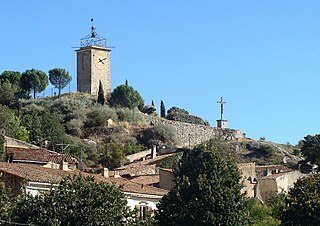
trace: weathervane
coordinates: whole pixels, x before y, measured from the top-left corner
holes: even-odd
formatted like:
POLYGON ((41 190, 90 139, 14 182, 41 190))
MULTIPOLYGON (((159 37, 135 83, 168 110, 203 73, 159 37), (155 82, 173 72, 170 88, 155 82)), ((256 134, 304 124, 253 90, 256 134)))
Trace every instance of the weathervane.
POLYGON ((94 46, 98 46, 106 48, 106 38, 104 38, 98 35, 96 31, 96 27, 94 25, 94 20, 95 19, 91 18, 91 22, 92 26, 91 25, 91 30, 90 34, 85 37, 81 39, 81 47, 94 46))

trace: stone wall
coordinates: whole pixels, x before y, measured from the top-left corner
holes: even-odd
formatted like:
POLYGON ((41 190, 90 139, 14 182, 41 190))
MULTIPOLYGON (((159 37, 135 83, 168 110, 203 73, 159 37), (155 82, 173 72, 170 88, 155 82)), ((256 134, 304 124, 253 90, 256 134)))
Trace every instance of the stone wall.
POLYGON ((217 128, 201 125, 186 123, 175 121, 169 120, 162 118, 154 116, 143 114, 144 119, 148 125, 153 125, 162 124, 172 126, 176 132, 181 143, 181 146, 185 147, 194 146, 208 140, 212 138, 217 138, 225 140, 238 140, 245 137, 244 133, 239 130, 217 128))

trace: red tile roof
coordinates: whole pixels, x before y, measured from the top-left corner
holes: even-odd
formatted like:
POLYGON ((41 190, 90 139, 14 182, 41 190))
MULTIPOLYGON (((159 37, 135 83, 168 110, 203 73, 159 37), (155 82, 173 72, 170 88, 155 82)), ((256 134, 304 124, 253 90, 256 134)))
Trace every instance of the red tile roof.
POLYGON ((13 155, 13 161, 24 161, 41 162, 46 163, 50 161, 59 164, 63 161, 67 162, 70 164, 74 164, 78 161, 70 155, 65 154, 61 154, 56 152, 45 149, 34 149, 28 148, 10 147, 6 147, 6 155, 8 156, 13 155))
POLYGON ((124 192, 163 196, 168 192, 162 189, 148 186, 139 184, 131 181, 124 178, 118 177, 112 177, 106 178, 101 175, 87 173, 76 170, 65 171, 57 169, 45 168, 40 166, 28 164, 21 164, 0 162, 0 172, 1 172, 22 178, 28 181, 37 182, 57 184, 65 177, 69 175, 75 175, 92 176, 98 181, 109 183, 114 183, 120 187, 124 192))
POLYGON ((155 157, 155 158, 129 164, 119 168, 115 169, 115 171, 119 171, 119 174, 122 175, 128 175, 132 177, 136 176, 149 175, 154 175, 156 170, 156 166, 155 162, 169 156, 174 155, 172 154, 166 154, 168 155, 163 155, 155 157))
POLYGON ((155 174, 157 175, 149 175, 139 176, 132 179, 130 181, 141 184, 147 185, 151 185, 159 183, 159 174, 155 174))

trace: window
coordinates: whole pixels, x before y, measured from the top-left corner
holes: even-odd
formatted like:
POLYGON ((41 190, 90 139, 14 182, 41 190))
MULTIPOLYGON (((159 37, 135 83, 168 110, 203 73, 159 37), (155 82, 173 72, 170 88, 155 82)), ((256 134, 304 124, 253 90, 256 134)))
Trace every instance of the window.
POLYGON ((141 221, 143 221, 147 220, 147 216, 148 208, 147 206, 140 206, 140 217, 139 217, 141 221))

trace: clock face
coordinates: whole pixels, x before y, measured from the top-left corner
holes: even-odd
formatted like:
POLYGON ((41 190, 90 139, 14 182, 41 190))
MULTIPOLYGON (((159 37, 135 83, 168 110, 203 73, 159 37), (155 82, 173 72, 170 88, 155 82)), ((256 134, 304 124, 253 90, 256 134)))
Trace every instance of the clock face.
POLYGON ((106 67, 107 59, 106 57, 100 56, 94 56, 96 55, 93 56, 94 60, 93 58, 94 65, 95 65, 97 69, 101 70, 105 68, 106 67))

